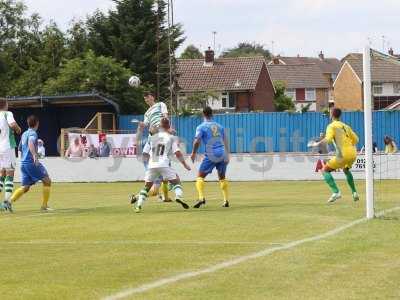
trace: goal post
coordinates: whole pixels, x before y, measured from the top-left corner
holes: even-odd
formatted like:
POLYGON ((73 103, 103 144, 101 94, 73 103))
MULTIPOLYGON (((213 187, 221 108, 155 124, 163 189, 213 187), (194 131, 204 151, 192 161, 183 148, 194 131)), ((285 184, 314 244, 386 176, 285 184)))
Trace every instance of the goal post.
POLYGON ((368 45, 364 48, 363 59, 363 73, 364 95, 364 121, 365 143, 365 160, 366 164, 365 168, 366 192, 366 215, 367 219, 372 219, 375 217, 374 202, 374 169, 373 154, 372 113, 373 106, 372 96, 371 73, 371 49, 368 45))

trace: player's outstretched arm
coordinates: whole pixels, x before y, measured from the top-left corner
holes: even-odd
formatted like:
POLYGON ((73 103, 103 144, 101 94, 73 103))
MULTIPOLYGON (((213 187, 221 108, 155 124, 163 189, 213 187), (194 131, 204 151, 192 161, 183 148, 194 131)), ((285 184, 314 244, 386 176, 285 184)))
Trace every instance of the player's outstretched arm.
POLYGON ((198 150, 201 144, 201 143, 200 139, 196 138, 193 143, 193 149, 190 157, 193 163, 194 163, 197 155, 198 150))
POLYGON ((186 163, 185 159, 181 151, 177 151, 176 150, 175 155, 177 158, 185 168, 186 169, 189 171, 191 170, 190 166, 186 163))
POLYGON ((19 135, 20 135, 22 131, 19 125, 15 122, 10 125, 10 126, 14 131, 16 133, 19 135))
POLYGON ((149 141, 145 144, 142 155, 143 162, 148 162, 150 160, 150 156, 151 146, 149 141))
POLYGON ((224 142, 225 148, 226 158, 226 162, 229 163, 230 159, 230 149, 228 141, 226 134, 226 130, 224 133, 224 142))
POLYGON ((35 145, 33 141, 31 140, 30 139, 28 143, 29 151, 30 151, 33 158, 34 159, 34 163, 37 164, 38 162, 38 156, 37 154, 35 145))
POLYGON ((14 130, 14 132, 20 135, 22 131, 20 127, 15 120, 13 115, 12 112, 7 112, 6 115, 6 117, 9 127, 14 130))

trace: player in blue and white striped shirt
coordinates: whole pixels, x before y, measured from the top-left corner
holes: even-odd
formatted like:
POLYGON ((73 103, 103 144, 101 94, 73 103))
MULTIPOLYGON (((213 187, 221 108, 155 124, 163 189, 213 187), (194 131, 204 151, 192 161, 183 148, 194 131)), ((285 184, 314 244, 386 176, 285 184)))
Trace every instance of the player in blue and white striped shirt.
MULTIPOLYGON (((149 107, 149 108, 144 115, 144 121, 139 123, 137 134, 137 140, 140 141, 142 137, 144 129, 148 127, 150 135, 158 134, 161 124, 161 120, 164 118, 168 118, 168 109, 165 103, 161 102, 157 102, 153 93, 149 91, 144 93, 144 100, 149 107)), ((161 201, 168 202, 170 201, 168 194, 168 182, 163 182, 161 177, 154 182, 150 195, 155 196, 159 195, 161 201), (159 194, 161 188, 162 195, 159 194)), ((145 169, 147 169, 147 166, 145 162, 145 169)))

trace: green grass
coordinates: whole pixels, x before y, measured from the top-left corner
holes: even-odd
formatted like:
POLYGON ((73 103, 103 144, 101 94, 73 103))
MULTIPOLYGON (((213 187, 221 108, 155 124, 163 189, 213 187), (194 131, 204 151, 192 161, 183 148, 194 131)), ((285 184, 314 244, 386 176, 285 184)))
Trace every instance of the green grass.
MULTIPOLYGON (((208 205, 205 209, 184 211, 174 203, 169 204, 157 203, 154 199, 148 200, 142 214, 133 214, 127 202, 127 194, 140 188, 140 184, 54 184, 51 205, 58 210, 52 214, 39 214, 40 187, 36 187, 15 205, 15 214, 0 214, 0 223, 2 230, 0 237, 0 287, 1 299, 98 299, 125 289, 184 272, 199 270, 233 258, 326 232, 364 216, 364 200, 357 204, 351 203, 349 191, 343 182, 339 182, 345 197, 333 206, 325 205, 329 192, 323 182, 265 182, 261 183, 232 183, 231 188, 231 209, 221 208, 220 192, 216 183, 207 183, 208 205)), ((383 218, 355 226, 335 236, 319 241, 307 243, 288 250, 281 251, 222 270, 165 286, 131 297, 131 299, 335 299, 400 299, 400 228, 399 213, 394 213, 383 218)), ((380 210, 400 205, 400 187, 396 180, 379 187, 381 193, 377 205, 380 210)), ((195 198, 194 184, 184 184, 187 200, 195 198)))

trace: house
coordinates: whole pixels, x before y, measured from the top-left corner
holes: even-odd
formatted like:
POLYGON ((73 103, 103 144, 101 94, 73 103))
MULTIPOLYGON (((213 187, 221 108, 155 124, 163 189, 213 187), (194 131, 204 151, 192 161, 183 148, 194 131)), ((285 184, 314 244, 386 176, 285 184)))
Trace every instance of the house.
MULTIPOLYGON (((375 110, 383 109, 400 99, 400 62, 398 58, 392 55, 386 55, 378 54, 372 56, 371 65, 371 74, 372 92, 375 110)), ((342 59, 342 66, 334 85, 334 97, 336 106, 345 110, 363 110, 363 55, 359 53, 351 53, 342 59)))
POLYGON ((271 74, 273 81, 278 80, 285 82, 286 86, 286 94, 292 98, 296 105, 297 109, 300 109, 306 105, 311 103, 310 110, 315 111, 320 111, 333 105, 333 83, 339 71, 341 65, 339 60, 335 58, 325 58, 322 50, 317 57, 303 57, 299 56, 293 57, 286 57, 278 56, 272 59, 268 64, 268 68, 271 74))
POLYGON ((395 54, 393 48, 390 48, 388 51, 388 53, 389 55, 394 57, 400 60, 400 54, 395 54))
POLYGON ((178 108, 187 107, 191 97, 197 93, 211 92, 212 96, 208 96, 208 103, 214 110, 228 112, 238 112, 261 111, 267 112, 274 111, 274 98, 275 92, 273 84, 266 66, 264 57, 214 58, 214 51, 208 49, 205 54, 205 59, 178 59, 177 64, 178 88, 178 108))

